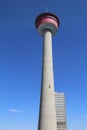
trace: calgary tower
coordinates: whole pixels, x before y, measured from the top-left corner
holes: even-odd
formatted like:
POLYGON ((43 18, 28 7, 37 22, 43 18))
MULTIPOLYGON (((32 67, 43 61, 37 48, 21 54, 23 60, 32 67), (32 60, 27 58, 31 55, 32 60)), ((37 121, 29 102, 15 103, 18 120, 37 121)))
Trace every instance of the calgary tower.
POLYGON ((52 36, 56 34, 57 30, 58 30, 59 24, 60 23, 58 17, 51 13, 47 12, 46 12, 44 13, 43 13, 38 16, 37 17, 35 21, 35 24, 37 29, 39 33, 39 34, 43 36, 43 57, 42 62, 43 60, 42 65, 42 74, 41 89, 40 106, 39 115, 38 130, 57 130, 56 115, 55 100, 54 83, 53 69, 53 65, 52 50, 52 36))

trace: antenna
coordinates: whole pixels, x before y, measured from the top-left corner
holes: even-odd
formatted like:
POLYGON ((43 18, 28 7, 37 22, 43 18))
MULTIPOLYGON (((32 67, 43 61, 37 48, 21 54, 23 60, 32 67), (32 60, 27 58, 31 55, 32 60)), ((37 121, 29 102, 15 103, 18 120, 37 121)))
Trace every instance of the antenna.
POLYGON ((48 12, 48 6, 46 9, 46 12, 48 12))

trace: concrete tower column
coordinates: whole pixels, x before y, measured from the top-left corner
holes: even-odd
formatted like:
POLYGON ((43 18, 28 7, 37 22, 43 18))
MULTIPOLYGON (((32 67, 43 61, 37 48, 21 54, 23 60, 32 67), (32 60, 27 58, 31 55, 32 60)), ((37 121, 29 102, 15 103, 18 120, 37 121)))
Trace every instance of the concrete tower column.
POLYGON ((42 14, 41 14, 37 17, 35 22, 36 26, 36 27, 41 35, 43 36, 43 56, 42 71, 42 75, 41 90, 40 107, 39 115, 38 130, 56 130, 57 128, 56 121, 56 117, 55 102, 54 85, 53 69, 52 52, 52 34, 53 36, 56 32, 58 28, 59 24, 59 19, 54 15, 50 13, 44 13, 42 14))
POLYGON ((44 31, 43 42, 43 57, 42 72, 42 86, 44 86, 44 89, 49 90, 50 87, 50 90, 54 91, 54 83, 53 72, 53 68, 52 53, 52 34, 50 30, 46 30, 44 31))

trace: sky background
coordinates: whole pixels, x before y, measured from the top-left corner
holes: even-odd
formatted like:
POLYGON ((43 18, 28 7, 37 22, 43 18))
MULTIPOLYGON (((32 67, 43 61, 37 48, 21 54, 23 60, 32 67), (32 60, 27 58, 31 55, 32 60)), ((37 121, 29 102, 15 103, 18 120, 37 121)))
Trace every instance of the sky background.
POLYGON ((38 33, 35 27, 35 20, 36 16, 43 12, 47 11, 51 12, 55 14, 59 17, 60 21, 60 25, 59 29, 57 33, 53 39, 53 51, 55 87, 55 91, 60 92, 64 92, 66 100, 66 108, 67 126, 68 130, 87 130, 87 1, 85 0, 6 0, 0 0, 0 130, 37 130, 38 121, 39 105, 40 95, 41 77, 42 55, 42 37, 38 33))

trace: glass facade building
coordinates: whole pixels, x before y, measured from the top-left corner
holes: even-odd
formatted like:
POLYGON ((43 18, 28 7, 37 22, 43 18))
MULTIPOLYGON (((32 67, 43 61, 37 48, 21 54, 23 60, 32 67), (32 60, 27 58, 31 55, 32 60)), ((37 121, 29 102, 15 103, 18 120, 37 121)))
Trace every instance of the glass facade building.
POLYGON ((57 130, 67 130, 66 120, 66 116, 65 103, 64 93, 55 93, 55 100, 56 114, 56 118, 57 130))

